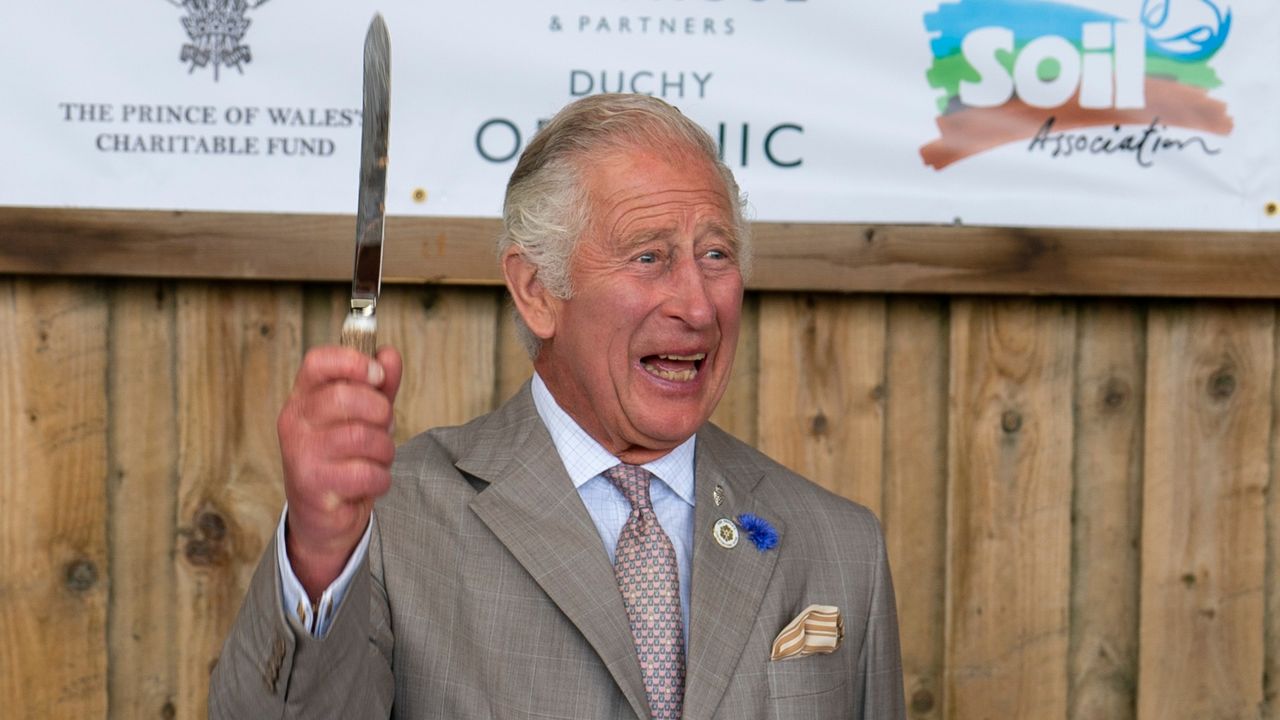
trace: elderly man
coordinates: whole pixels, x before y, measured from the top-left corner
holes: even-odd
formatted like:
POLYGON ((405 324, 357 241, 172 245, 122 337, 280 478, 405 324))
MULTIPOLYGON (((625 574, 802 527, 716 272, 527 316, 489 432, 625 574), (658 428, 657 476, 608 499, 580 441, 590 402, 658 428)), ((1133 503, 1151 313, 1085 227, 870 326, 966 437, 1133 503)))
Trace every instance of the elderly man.
POLYGON ((211 717, 601 718, 899 718, 904 716, 895 605, 882 534, 873 514, 798 477, 707 422, 728 383, 738 335, 748 237, 737 186, 706 133, 659 99, 605 94, 577 101, 558 114, 526 148, 507 187, 500 263, 537 371, 531 382, 501 408, 462 427, 432 430, 394 450, 389 432, 402 359, 388 347, 372 360, 336 346, 309 351, 278 423, 288 506, 214 672, 210 698, 211 717))

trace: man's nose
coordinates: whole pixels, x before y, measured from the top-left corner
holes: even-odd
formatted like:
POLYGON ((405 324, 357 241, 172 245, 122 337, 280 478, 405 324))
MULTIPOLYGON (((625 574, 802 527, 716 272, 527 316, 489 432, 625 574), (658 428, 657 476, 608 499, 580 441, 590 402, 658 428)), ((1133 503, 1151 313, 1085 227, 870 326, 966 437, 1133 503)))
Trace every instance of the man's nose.
POLYGON ((716 313, 711 297, 708 279, 695 259, 687 256, 675 262, 669 277, 670 285, 670 293, 665 304, 666 312, 671 316, 682 320, 691 327, 704 327, 714 322, 716 313))

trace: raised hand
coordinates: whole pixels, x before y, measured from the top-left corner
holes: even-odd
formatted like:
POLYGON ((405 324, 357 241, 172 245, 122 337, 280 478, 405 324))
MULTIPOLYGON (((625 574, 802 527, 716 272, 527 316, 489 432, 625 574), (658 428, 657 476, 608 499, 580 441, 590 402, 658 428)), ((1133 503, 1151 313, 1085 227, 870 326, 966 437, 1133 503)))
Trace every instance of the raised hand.
POLYGON ((387 492, 390 486, 390 467, 396 451, 392 437, 393 403, 401 380, 402 358, 393 347, 384 347, 372 358, 348 347, 326 346, 313 349, 306 354, 277 423, 288 506, 286 525, 286 547, 294 572, 313 601, 341 572, 368 525, 374 500, 387 492))

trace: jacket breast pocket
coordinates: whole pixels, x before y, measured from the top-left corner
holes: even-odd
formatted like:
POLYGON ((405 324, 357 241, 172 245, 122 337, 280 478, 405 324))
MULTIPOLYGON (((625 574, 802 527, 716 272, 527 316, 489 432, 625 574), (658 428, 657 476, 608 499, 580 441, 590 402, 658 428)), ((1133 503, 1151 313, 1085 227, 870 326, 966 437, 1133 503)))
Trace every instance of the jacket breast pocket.
POLYGON ((846 648, 841 648, 830 654, 821 654, 770 662, 768 669, 769 695, 770 699, 793 698, 822 695, 839 691, 849 683, 850 670, 844 658, 846 648))

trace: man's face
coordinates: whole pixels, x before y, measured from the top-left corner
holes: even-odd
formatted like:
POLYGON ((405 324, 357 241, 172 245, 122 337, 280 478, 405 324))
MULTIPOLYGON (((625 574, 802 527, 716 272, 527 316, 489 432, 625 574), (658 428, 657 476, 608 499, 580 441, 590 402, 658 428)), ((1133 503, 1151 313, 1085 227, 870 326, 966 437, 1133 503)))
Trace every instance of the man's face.
POLYGON ((710 163, 689 152, 676 159, 642 150, 618 151, 591 165, 584 175, 593 213, 570 267, 574 295, 568 300, 552 299, 554 327, 537 360, 537 368, 562 407, 595 439, 626 462, 644 462, 662 455, 691 436, 710 417, 727 384, 737 343, 743 287, 730 202, 722 181, 710 163))

